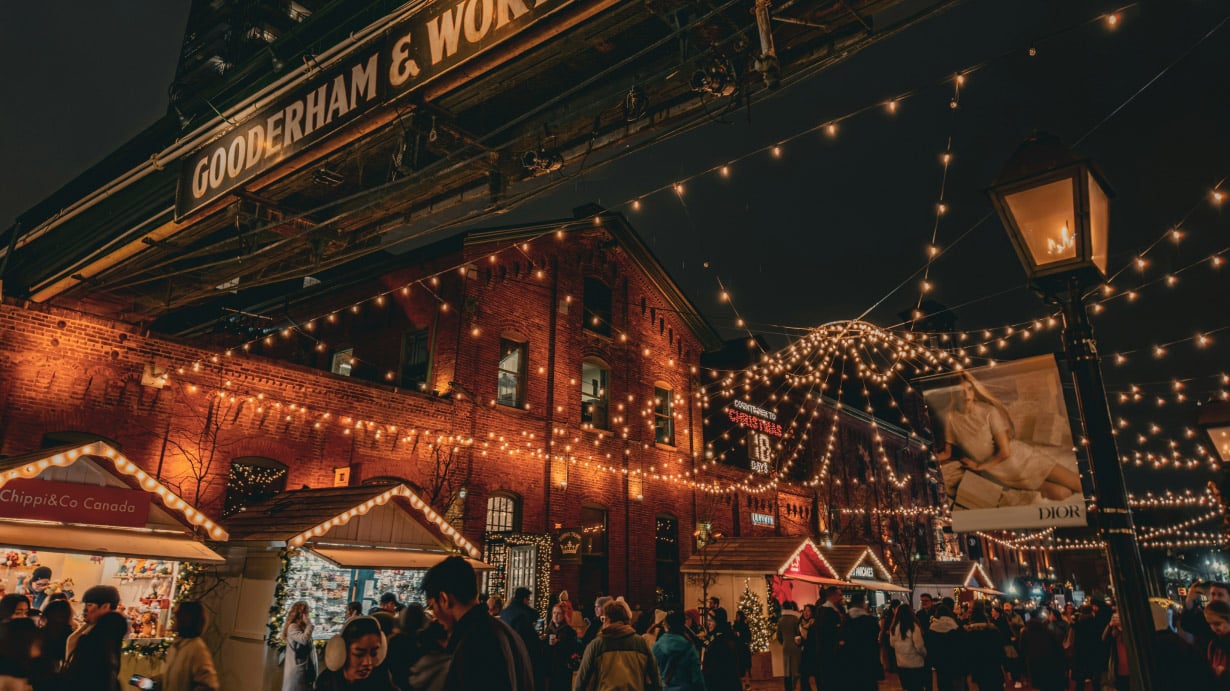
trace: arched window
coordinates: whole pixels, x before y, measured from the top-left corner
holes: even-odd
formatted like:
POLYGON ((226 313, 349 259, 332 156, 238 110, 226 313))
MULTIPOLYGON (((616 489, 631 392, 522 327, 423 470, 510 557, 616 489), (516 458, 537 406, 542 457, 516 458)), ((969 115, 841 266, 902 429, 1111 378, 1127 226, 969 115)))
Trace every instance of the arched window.
POLYGON ((487 509, 485 529, 488 534, 499 533, 516 532, 520 531, 520 499, 514 494, 502 491, 493 493, 487 498, 487 509))
POLYGON ((609 287, 598 279, 586 277, 584 281, 584 319, 583 328, 593 333, 609 336, 611 332, 611 291, 609 287))
POLYGON ((610 393, 609 388, 609 368, 605 362, 596 358, 586 358, 582 364, 581 391, 581 422, 603 430, 609 429, 609 418, 608 414, 610 393))
POLYGON ((250 504, 267 499, 285 490, 287 479, 287 466, 273 459, 263 457, 250 456, 233 459, 230 465, 223 514, 224 519, 242 511, 250 504))
POLYGON ((673 392, 669 385, 657 383, 654 389, 654 417, 655 443, 674 446, 675 441, 674 435, 675 431, 673 401, 673 392))

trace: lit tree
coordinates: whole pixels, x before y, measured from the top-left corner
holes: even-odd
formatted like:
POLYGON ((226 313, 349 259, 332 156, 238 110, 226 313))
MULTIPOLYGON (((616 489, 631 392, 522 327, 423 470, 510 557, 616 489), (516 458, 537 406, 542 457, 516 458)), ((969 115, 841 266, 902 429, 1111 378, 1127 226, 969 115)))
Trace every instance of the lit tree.
POLYGON ((745 587, 738 604, 738 610, 744 614, 751 633, 751 652, 767 652, 769 649, 771 633, 763 611, 762 601, 759 595, 750 588, 749 582, 745 579, 745 587))

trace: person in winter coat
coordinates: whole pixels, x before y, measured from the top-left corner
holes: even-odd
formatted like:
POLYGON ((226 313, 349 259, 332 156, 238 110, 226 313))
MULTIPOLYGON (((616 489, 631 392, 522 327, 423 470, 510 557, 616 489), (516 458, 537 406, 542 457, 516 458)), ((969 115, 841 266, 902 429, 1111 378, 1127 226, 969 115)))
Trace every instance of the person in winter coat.
POLYGON ((752 655, 751 651, 752 641, 752 636, 749 624, 745 613, 741 610, 736 610, 735 616, 735 620, 732 625, 732 630, 739 645, 740 666, 744 671, 745 676, 750 673, 752 655))
POLYGON ((1102 634, 1106 628, 1094 618, 1093 608, 1088 604, 1079 608, 1076 620, 1071 626, 1073 645, 1071 650, 1073 663, 1072 678, 1076 691, 1082 691, 1087 687, 1093 691, 1098 691, 1100 678, 1107 668, 1107 648, 1102 641, 1102 634))
POLYGON ((1230 690, 1230 605, 1223 601, 1212 601, 1204 608, 1204 615, 1212 636, 1206 645, 1206 657, 1216 682, 1212 688, 1222 691, 1230 690))
POLYGON ((438 622, 431 622, 415 634, 419 655, 408 671, 408 688, 414 691, 443 691, 451 660, 446 650, 448 634, 444 627, 438 622))
POLYGON ((971 616, 971 623, 966 627, 963 654, 969 661, 968 670, 970 675, 980 691, 1001 691, 1004 687, 1004 673, 1003 662, 1005 658, 1004 649, 1006 641, 998 627, 991 623, 982 608, 975 608, 971 616))
POLYGON ((799 669, 800 688, 809 691, 812 687, 812 680, 817 678, 818 668, 813 647, 808 642, 812 627, 815 622, 815 605, 808 604, 803 606, 800 612, 797 637, 801 651, 799 669))
POLYGON ((865 592, 859 591, 853 594, 847 612, 848 618, 841 630, 841 637, 844 644, 841 654, 846 666, 846 681, 845 688, 851 691, 876 691, 879 681, 884 675, 879 653, 879 624, 875 616, 866 609, 865 592))
POLYGON ((781 612, 777 624, 776 638, 782 644, 782 655, 785 691, 793 691, 797 681, 801 674, 801 666, 802 650, 799 644, 800 637, 799 633, 800 615, 794 602, 786 601, 782 603, 781 612))
POLYGON ((293 603, 287 614, 282 633, 286 646, 283 672, 282 691, 307 691, 313 688, 319 666, 312 635, 314 626, 310 618, 310 611, 308 602, 301 600, 293 603))
POLYGON ((737 643, 727 618, 726 609, 718 608, 710 611, 708 643, 703 663, 705 686, 709 691, 741 691, 741 683, 742 671, 740 667, 737 643))
POLYGON ((450 556, 429 569, 421 584, 425 597, 436 618, 449 632, 447 651, 452 655, 445 683, 445 691, 533 691, 534 683, 530 659, 521 638, 498 618, 492 617, 478 600, 477 577, 471 564, 459 556, 450 556))
POLYGON ((1045 616, 1036 616, 1027 623, 1021 635, 1021 655, 1025 661, 1029 682, 1040 691, 1061 691, 1067 687, 1067 674, 1065 654, 1061 641, 1049 625, 1045 616))
POLYGON ((575 628, 570 625, 566 608, 558 604, 552 609, 552 617, 547 627, 548 645, 546 660, 547 669, 546 673, 547 691, 570 691, 572 687, 572 675, 579 665, 582 649, 575 628))
POLYGON ((167 650, 160 674, 154 678, 161 683, 161 691, 218 691, 220 683, 209 649, 200 637, 207 625, 207 614, 199 601, 184 600, 175 608, 173 625, 177 636, 167 650))
POLYGON ((621 603, 612 600, 604 606, 604 626, 595 639, 585 649, 574 687, 575 691, 661 691, 662 685, 657 664, 645 641, 637 634, 630 624, 628 609, 621 603))
POLYGON ((130 628, 129 620, 118 612, 107 612, 98 617, 90 628, 80 636, 62 674, 63 688, 75 691, 120 691, 119 675, 122 643, 130 628))
POLYGON ((501 611, 500 618, 521 637, 528 653, 534 670, 535 688, 545 685, 545 668, 542 661, 543 653, 542 640, 535 629, 538 613, 530 604, 531 591, 524 587, 517 587, 511 600, 501 611))
POLYGON ((395 686, 403 691, 412 691, 408 681, 411 668, 423 653, 419 636, 427 621, 426 612, 420 603, 406 603, 398 615, 398 623, 396 632, 388 638, 388 652, 386 656, 385 663, 395 686))
POLYGON ((845 688, 845 674, 847 667, 843 659, 841 648, 841 630, 844 614, 841 609, 842 595, 838 588, 829 586, 822 591, 823 602, 816 608, 815 621, 809 633, 808 644, 808 652, 816 662, 816 686, 819 691, 837 691, 845 688))
POLYGON ((680 611, 670 611, 663 622, 663 632, 658 638, 653 647, 653 654, 662 676, 664 691, 705 691, 706 687, 700 664, 700 660, 695 648, 689 639, 680 632, 686 630, 686 619, 680 611))
POLYGON ((927 654, 922 627, 908 604, 902 604, 896 609, 893 622, 889 629, 889 642, 894 652, 899 679, 904 691, 921 691, 925 688, 927 679, 930 675, 930 669, 927 663, 927 654))
POLYGON ((962 640, 962 631, 951 610, 942 603, 935 608, 926 637, 926 645, 931 657, 930 661, 936 672, 936 691, 965 691, 965 672, 963 663, 962 640))
POLYGON ((325 669, 317 679, 314 687, 316 691, 394 691, 393 686, 387 670, 382 665, 387 653, 387 640, 377 620, 370 616, 354 617, 346 623, 340 634, 333 636, 328 642, 325 649, 325 669))

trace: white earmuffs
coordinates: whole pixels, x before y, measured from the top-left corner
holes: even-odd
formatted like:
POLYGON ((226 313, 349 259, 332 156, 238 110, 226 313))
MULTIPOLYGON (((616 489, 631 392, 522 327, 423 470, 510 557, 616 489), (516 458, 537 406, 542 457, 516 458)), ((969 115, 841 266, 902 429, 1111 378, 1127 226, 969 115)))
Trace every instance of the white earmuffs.
POLYGON ((378 620, 370 616, 363 616, 354 618, 347 622, 341 633, 335 635, 325 644, 324 657, 325 667, 331 671, 340 671, 345 667, 348 656, 347 644, 344 639, 345 631, 361 620, 366 620, 374 623, 380 638, 380 643, 377 655, 376 666, 382 664, 387 654, 388 648, 387 639, 381 628, 378 620))

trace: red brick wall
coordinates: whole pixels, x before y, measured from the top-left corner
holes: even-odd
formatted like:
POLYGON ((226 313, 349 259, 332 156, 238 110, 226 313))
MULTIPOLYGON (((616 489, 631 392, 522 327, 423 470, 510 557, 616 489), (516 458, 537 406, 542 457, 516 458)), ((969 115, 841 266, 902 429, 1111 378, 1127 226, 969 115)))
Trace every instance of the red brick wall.
MULTIPOLYGON (((451 308, 441 312, 438 299, 422 288, 390 293, 381 306, 362 299, 399 285, 402 277, 388 277, 318 310, 310 335, 276 336, 230 354, 140 332, 136 327, 39 305, 0 306, 0 453, 12 455, 36 449, 45 433, 63 431, 94 433, 117 441, 132 459, 216 518, 220 515, 230 458, 263 455, 289 465, 288 487, 331 486, 335 467, 351 466, 353 483, 375 476, 398 476, 431 490, 436 440, 462 448, 437 505, 463 485, 468 489, 461 526, 469 539, 481 544, 488 495, 509 490, 522 498, 522 530, 540 533, 578 524, 583 503, 608 509, 610 591, 650 608, 653 604, 655 516, 663 513, 679 519, 681 562, 689 556, 698 500, 687 484, 651 479, 648 474, 687 474, 701 448, 700 416, 693 382, 701 345, 619 248, 599 248, 606 234, 596 231, 557 241, 553 236, 533 241, 524 253, 502 252, 493 263, 484 247, 465 250, 479 272, 469 280, 456 271, 443 275, 434 290, 451 308), (384 371, 395 371, 404 329, 430 323, 434 330, 433 389, 443 393, 459 382, 449 398, 404 391, 379 381, 384 371), (611 366, 611 431, 602 433, 581 428, 579 382, 582 358, 599 356, 611 366), (527 411, 493 405, 501 334, 528 339, 527 411), (580 329, 585 276, 600 276, 612 288, 612 338, 596 336, 580 329), (679 397, 674 448, 654 444, 652 406, 655 382, 668 384, 679 397), (335 346, 356 345, 356 374, 367 373, 375 383, 334 375, 327 371, 335 346), (568 458, 567 486, 552 483, 546 440, 558 455, 568 458), (170 373, 161 390, 140 384, 147 363, 170 373), (314 337, 328 344, 317 352, 314 337)), ((580 567, 564 565, 553 576, 553 592, 567 587, 576 599, 580 567)))

